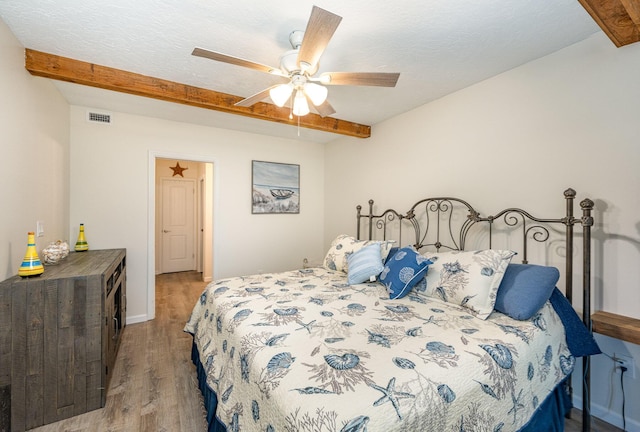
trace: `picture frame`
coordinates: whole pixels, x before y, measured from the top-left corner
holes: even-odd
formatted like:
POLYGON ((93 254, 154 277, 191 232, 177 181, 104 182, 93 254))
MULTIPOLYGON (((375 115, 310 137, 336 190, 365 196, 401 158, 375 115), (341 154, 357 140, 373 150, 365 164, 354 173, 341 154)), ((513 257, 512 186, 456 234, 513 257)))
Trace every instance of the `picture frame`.
POLYGON ((299 214, 300 210, 300 166, 296 164, 282 163, 252 160, 252 214, 299 214))

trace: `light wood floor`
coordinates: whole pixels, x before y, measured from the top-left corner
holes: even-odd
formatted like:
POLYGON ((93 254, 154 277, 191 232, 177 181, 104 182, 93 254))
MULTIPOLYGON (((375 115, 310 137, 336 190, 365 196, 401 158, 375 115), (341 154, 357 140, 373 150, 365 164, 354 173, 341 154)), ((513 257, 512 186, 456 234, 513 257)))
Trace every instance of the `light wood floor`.
MULTIPOLYGON (((192 309, 206 284, 200 280, 201 274, 194 272, 185 272, 160 275, 156 278, 156 318, 151 321, 130 325, 126 327, 118 354, 104 408, 35 429, 34 432, 79 432, 83 431, 134 432, 206 432, 205 413, 200 393, 197 387, 195 368, 190 358, 191 336, 182 331, 192 309)), ((581 414, 575 409, 571 419, 565 422, 567 432, 581 431, 581 414)), ((593 432, 615 432, 619 429, 595 420, 592 427, 593 432)))

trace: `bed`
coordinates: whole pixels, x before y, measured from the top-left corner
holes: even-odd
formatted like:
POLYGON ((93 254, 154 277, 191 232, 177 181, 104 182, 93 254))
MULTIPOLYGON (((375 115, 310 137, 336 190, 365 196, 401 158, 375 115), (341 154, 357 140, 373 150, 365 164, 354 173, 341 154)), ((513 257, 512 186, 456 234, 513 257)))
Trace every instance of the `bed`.
POLYGON ((209 431, 267 431, 517 431, 564 430, 564 419, 571 407, 571 375, 578 357, 583 357, 583 430, 589 430, 589 356, 600 352, 589 331, 590 277, 590 233, 593 203, 587 199, 581 201, 582 217, 573 217, 575 190, 565 190, 565 214, 558 218, 540 218, 518 208, 509 208, 485 217, 465 201, 449 197, 423 198, 406 211, 386 210, 375 215, 373 200, 366 215, 358 205, 356 235, 338 235, 331 245, 321 266, 273 274, 253 275, 214 281, 204 289, 184 329, 193 335, 192 355, 208 415, 209 431), (574 256, 581 249, 583 323, 569 303, 573 296, 574 256), (581 227, 582 248, 574 247, 574 226, 581 227), (562 266, 551 266, 558 255, 569 257, 562 266), (564 294, 555 286, 563 272, 564 294), (541 258, 544 265, 529 264, 531 257, 541 258))

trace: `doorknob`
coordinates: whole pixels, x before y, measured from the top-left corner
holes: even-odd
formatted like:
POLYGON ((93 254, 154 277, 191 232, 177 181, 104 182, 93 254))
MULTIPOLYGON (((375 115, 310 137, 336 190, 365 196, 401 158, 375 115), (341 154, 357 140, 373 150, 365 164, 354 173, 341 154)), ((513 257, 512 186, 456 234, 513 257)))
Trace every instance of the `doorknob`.
POLYGON ((172 231, 169 230, 163 230, 163 233, 168 233, 172 231))

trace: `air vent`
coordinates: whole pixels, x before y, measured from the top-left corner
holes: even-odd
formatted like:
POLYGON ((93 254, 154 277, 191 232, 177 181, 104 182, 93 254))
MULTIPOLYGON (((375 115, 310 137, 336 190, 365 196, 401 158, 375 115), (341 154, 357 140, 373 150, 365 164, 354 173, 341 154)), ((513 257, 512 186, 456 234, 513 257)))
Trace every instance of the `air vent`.
POLYGON ((111 114, 103 113, 92 112, 88 112, 87 115, 87 119, 90 123, 91 122, 106 124, 111 124, 111 114))

